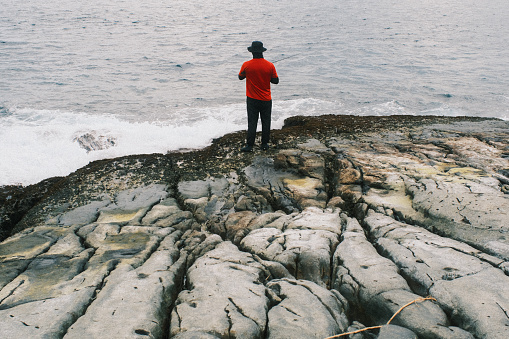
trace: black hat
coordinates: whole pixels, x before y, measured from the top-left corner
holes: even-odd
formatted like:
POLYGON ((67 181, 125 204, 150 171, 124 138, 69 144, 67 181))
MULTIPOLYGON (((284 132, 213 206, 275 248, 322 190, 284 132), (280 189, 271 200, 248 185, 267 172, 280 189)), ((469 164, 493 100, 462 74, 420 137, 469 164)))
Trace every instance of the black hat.
POLYGON ((250 46, 247 48, 249 52, 256 53, 260 53, 266 51, 267 49, 263 47, 263 43, 259 41, 253 41, 251 46, 250 46))

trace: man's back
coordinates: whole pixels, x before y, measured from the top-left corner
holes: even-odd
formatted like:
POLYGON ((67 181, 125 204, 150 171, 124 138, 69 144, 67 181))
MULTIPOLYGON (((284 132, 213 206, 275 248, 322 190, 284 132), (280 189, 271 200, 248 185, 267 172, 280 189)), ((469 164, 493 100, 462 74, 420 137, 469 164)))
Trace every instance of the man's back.
POLYGON ((246 95, 251 98, 264 101, 271 101, 271 96, 270 85, 272 79, 277 79, 278 77, 276 70, 273 64, 263 58, 252 58, 254 59, 244 62, 244 63, 239 74, 245 77, 247 82, 246 85, 246 95))

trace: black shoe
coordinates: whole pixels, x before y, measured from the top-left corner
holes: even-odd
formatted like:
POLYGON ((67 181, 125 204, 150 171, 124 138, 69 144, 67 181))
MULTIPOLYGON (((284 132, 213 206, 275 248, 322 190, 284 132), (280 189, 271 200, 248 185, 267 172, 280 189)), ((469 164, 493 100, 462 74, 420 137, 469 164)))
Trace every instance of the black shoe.
POLYGON ((247 145, 240 150, 243 152, 252 152, 253 150, 253 146, 247 145))
POLYGON ((270 148, 269 147, 268 144, 262 144, 261 146, 261 150, 266 151, 270 148))

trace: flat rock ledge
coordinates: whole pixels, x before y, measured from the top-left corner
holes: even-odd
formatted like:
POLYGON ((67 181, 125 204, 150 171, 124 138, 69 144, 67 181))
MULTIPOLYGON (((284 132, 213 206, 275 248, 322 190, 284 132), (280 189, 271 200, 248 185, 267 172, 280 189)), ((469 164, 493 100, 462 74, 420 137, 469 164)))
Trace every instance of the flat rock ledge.
POLYGON ((0 337, 5 338, 324 338, 370 326, 385 325, 402 306, 423 296, 435 298, 406 306, 387 326, 346 336, 350 338, 509 338, 509 122, 491 119, 398 116, 384 117, 325 116, 316 118, 296 117, 287 120, 284 128, 273 132, 273 147, 267 152, 239 153, 245 133, 234 133, 219 139, 206 149, 184 153, 142 155, 95 162, 65 178, 56 178, 31 187, 2 188, 3 214, 5 239, 0 244, 0 337))

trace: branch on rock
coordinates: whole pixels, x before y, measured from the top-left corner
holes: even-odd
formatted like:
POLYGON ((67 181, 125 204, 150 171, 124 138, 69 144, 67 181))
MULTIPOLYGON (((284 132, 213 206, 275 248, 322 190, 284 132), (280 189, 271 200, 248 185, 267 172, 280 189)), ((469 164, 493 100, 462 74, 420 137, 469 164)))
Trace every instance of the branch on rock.
POLYGON ((424 301, 428 300, 437 301, 435 298, 431 297, 426 297, 424 298, 419 298, 412 301, 406 304, 399 309, 390 319, 385 325, 381 325, 369 327, 354 331, 340 334, 332 336, 325 338, 326 339, 338 338, 340 337, 358 333, 363 332, 368 330, 379 329, 386 325, 389 325, 392 321, 402 310, 411 305, 415 303, 424 301))

